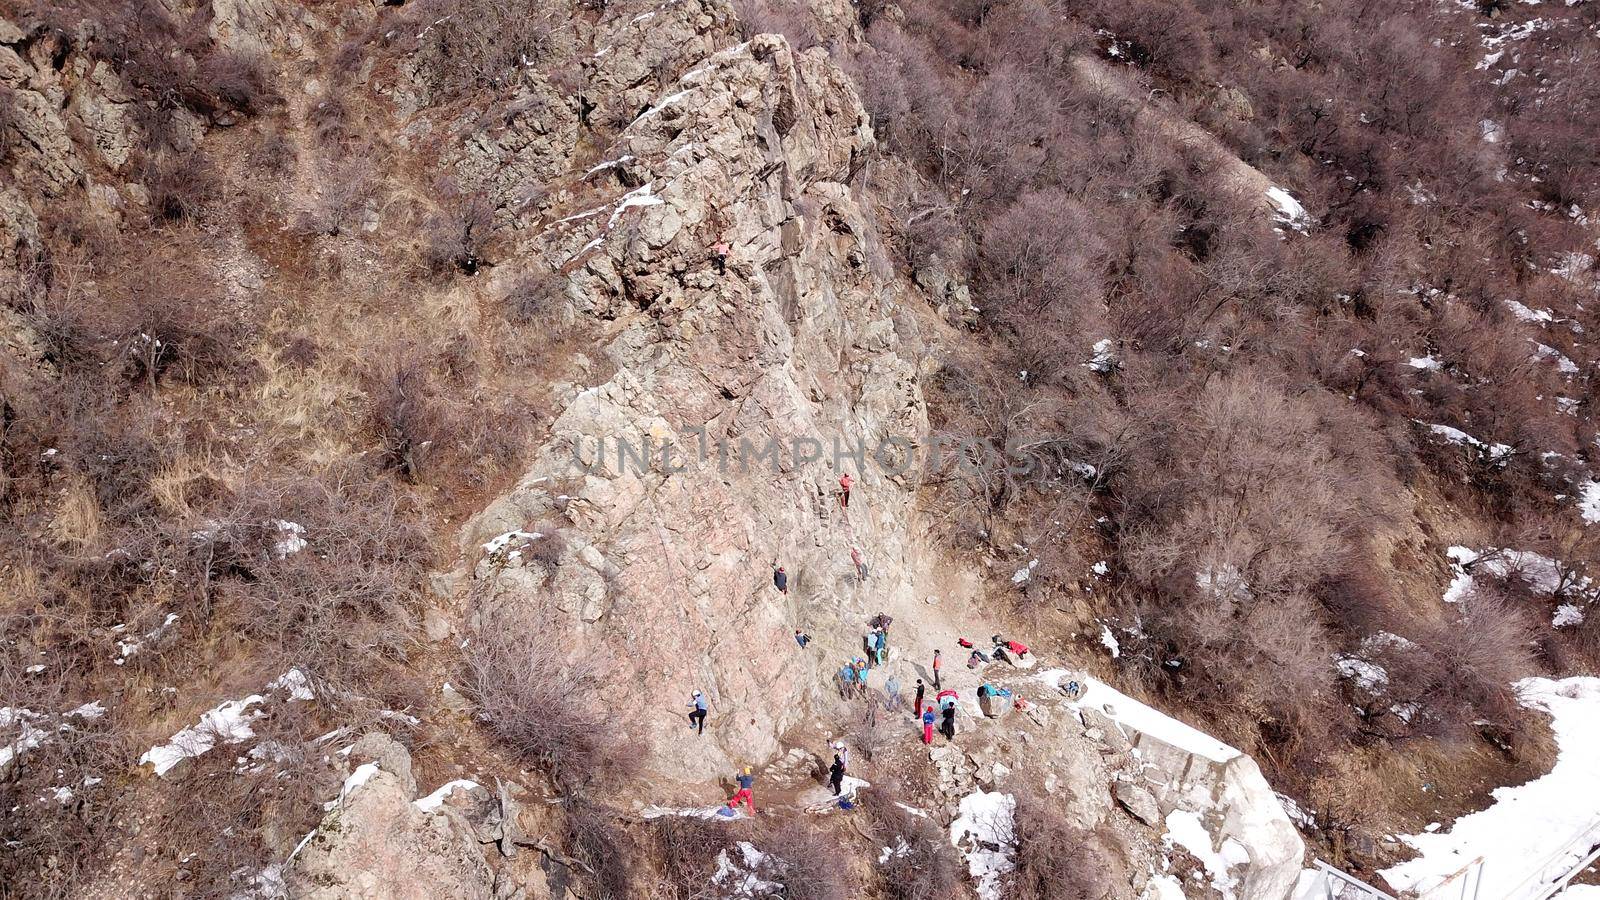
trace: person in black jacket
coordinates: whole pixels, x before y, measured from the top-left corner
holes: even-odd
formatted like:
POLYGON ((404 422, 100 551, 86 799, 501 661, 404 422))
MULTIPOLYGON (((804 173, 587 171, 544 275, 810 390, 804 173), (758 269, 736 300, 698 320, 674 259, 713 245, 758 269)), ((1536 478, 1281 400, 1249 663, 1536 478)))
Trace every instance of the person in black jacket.
POLYGON ((783 594, 787 594, 788 582, 788 577, 783 566, 778 566, 773 573, 773 582, 776 588, 783 594))
POLYGON ((842 788, 842 783, 845 772, 845 766, 837 752, 829 769, 830 775, 830 783, 833 795, 836 796, 840 795, 842 788))
POLYGON ((948 741, 953 741, 955 734, 955 716, 956 712, 955 705, 953 702, 944 707, 942 713, 942 721, 940 727, 941 734, 945 736, 948 741))

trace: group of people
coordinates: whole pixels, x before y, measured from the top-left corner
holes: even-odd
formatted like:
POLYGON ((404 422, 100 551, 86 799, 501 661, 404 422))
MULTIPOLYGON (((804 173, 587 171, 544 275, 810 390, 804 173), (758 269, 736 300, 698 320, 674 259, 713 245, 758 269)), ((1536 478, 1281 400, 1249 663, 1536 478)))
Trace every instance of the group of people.
MULTIPOLYGON (((942 687, 942 650, 934 649, 930 672, 931 687, 935 695, 933 704, 924 702, 930 686, 918 677, 910 707, 913 721, 921 723, 923 744, 931 744, 935 730, 952 742, 957 734, 956 718, 960 695, 942 687)), ((869 669, 886 666, 889 659, 888 631, 893 618, 880 613, 869 621, 869 630, 863 635, 862 654, 848 661, 836 672, 840 695, 847 699, 867 696, 869 669)), ((1019 642, 994 635, 989 653, 984 652, 962 637, 960 645, 971 650, 967 667, 976 668, 993 660, 1026 660, 1030 648, 1019 642)), ((828 769, 828 781, 834 796, 840 796, 849 761, 850 751, 841 740, 832 743, 833 759, 828 769)), ((726 806, 732 811, 742 805, 754 816, 753 786, 755 779, 750 766, 734 777, 738 787, 726 806)), ((689 728, 703 735, 709 706, 702 691, 695 690, 688 705, 689 728)), ((891 673, 884 682, 884 705, 888 711, 899 710, 901 703, 899 680, 891 673)), ((787 596, 790 579, 785 567, 774 564, 772 579, 774 589, 787 596)), ((853 480, 847 472, 839 477, 839 501, 841 508, 848 510, 853 480)), ((852 547, 849 555, 858 579, 867 578, 867 568, 858 547, 852 547)), ((802 629, 794 629, 793 638, 800 649, 807 649, 813 638, 802 629)), ((718 264, 724 262, 726 252, 719 244, 718 264)))

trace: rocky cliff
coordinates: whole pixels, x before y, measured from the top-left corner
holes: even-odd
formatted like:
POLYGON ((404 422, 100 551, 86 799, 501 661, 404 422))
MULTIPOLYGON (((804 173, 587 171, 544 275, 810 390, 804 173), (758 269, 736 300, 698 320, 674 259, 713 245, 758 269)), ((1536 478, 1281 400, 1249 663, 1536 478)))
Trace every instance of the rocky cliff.
POLYGON ((596 651, 620 665, 604 699, 651 741, 650 767, 666 777, 696 782, 778 754, 784 733, 809 721, 828 693, 827 665, 863 627, 871 608, 910 591, 912 485, 849 453, 922 435, 926 417, 917 383, 918 346, 900 307, 902 290, 873 259, 872 230, 848 184, 853 166, 871 149, 872 133, 851 88, 820 49, 799 55, 775 35, 729 44, 700 60, 628 125, 589 178, 602 202, 573 212, 535 237, 527 248, 565 276, 574 314, 603 321, 603 339, 590 355, 614 375, 589 387, 574 386, 525 479, 469 523, 462 542, 479 606, 532 605, 557 611, 559 642, 596 651), (497 535, 553 529, 564 541, 558 566, 484 551, 497 535), (711 728, 704 741, 686 741, 678 711, 696 688, 712 700, 711 728), (852 509, 839 507, 837 480, 844 471, 857 478, 852 509), (871 587, 853 574, 852 545, 871 559, 871 587), (791 637, 797 627, 815 633, 819 643, 806 653, 791 637), (710 251, 721 240, 730 246, 725 273, 714 266, 710 251), (779 594, 769 576, 777 564, 789 574, 789 594, 779 594))

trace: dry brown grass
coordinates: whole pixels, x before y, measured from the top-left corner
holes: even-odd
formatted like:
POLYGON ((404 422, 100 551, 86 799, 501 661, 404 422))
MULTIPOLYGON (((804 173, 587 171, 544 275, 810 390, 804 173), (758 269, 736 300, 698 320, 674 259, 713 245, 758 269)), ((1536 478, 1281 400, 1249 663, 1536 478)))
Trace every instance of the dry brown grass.
POLYGON ((83 477, 71 478, 63 489, 50 524, 50 532, 57 542, 80 552, 87 552, 98 546, 102 536, 104 523, 103 515, 92 486, 83 477))

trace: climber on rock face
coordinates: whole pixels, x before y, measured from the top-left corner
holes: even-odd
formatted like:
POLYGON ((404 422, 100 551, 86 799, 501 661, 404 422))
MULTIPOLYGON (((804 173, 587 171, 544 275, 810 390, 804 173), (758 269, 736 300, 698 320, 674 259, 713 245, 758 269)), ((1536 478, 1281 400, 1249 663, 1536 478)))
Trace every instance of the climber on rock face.
POLYGON ((788 577, 784 567, 779 566, 774 569, 773 578, 774 586, 782 593, 786 595, 788 592, 788 577))
POLYGON ((839 482, 841 490, 840 497, 841 506, 847 509, 849 505, 850 493, 853 482, 852 478, 847 472, 840 476, 839 482))
POLYGON ((702 691, 695 690, 688 706, 691 710, 688 715, 691 729, 698 729, 698 733, 703 734, 705 721, 707 714, 707 703, 702 691))
POLYGON ((794 639, 800 648, 805 649, 812 639, 810 635, 799 629, 794 630, 794 639))
POLYGON ((741 803, 745 805, 750 815, 754 816, 756 812, 754 807, 752 789, 755 780, 750 767, 746 766, 736 778, 739 788, 727 805, 731 808, 737 808, 741 803))
POLYGON ((712 245, 712 262, 719 276, 726 273, 726 264, 731 248, 727 241, 720 240, 712 245))
POLYGON ((857 577, 859 581, 865 581, 868 575, 868 571, 862 555, 858 548, 852 547, 850 552, 852 563, 856 571, 857 577))

